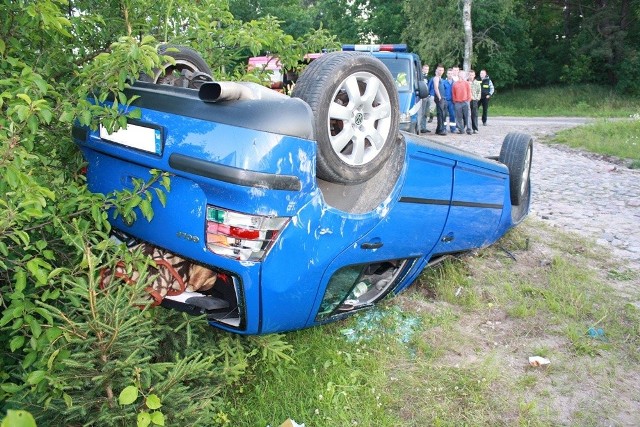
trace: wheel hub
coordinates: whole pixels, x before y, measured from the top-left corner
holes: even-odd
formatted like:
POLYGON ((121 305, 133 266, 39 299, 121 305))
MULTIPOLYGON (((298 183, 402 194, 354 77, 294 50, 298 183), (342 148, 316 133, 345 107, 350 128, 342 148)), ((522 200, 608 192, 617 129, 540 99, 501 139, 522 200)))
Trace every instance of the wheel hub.
POLYGON ((343 163, 354 166, 363 166, 373 161, 383 149, 391 131, 392 119, 391 103, 389 93, 384 85, 377 76, 368 72, 359 72, 350 75, 339 84, 332 97, 333 101, 329 107, 328 116, 329 141, 332 150, 343 163))

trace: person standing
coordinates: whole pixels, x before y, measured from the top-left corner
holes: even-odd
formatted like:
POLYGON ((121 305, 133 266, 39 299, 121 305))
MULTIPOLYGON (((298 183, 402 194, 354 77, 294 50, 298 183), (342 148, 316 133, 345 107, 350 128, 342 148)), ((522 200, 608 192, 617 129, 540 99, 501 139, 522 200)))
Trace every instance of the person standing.
POLYGON ((459 134, 463 134, 466 127, 466 134, 472 134, 469 113, 469 104, 471 100, 471 86, 466 77, 466 73, 463 71, 459 71, 459 79, 452 85, 452 98, 455 106, 456 126, 459 134))
POLYGON ((432 80, 432 84, 434 89, 434 100, 436 104, 436 112, 437 120, 436 135, 446 135, 447 132, 444 120, 447 107, 447 103, 444 94, 445 89, 444 86, 444 81, 441 76, 444 72, 444 68, 442 64, 438 64, 435 73, 435 75, 432 80))
POLYGON ((482 106, 482 123, 486 127, 488 110, 489 101, 492 96, 494 92, 494 86, 486 70, 482 69, 480 72, 481 90, 481 97, 479 105, 482 106))
POLYGON ((468 80, 471 86, 471 99, 470 108, 471 124, 472 130, 474 134, 478 132, 478 105, 481 98, 481 82, 478 80, 476 80, 476 75, 474 70, 470 70, 468 80))
MULTIPOLYGON (((420 133, 427 133, 431 131, 427 129, 428 116, 431 108, 431 103, 433 102, 433 98, 430 94, 426 98, 422 100, 421 118, 420 133)), ((428 75, 429 71, 429 65, 425 64, 422 68, 422 77, 428 89, 429 86, 429 79, 428 75)))
POLYGON ((459 76, 460 70, 459 66, 455 66, 451 68, 451 72, 452 70, 451 77, 454 83, 455 82, 459 80, 459 76))
POLYGON ((432 123, 436 108, 435 97, 435 93, 433 85, 433 79, 430 79, 428 84, 428 88, 430 100, 429 111, 429 116, 428 123, 432 123))
POLYGON ((455 120, 455 110, 452 98, 452 86, 454 82, 453 77, 453 69, 449 68, 447 71, 447 78, 443 82, 445 91, 444 95, 447 102, 448 124, 449 128, 452 133, 456 131, 455 120))

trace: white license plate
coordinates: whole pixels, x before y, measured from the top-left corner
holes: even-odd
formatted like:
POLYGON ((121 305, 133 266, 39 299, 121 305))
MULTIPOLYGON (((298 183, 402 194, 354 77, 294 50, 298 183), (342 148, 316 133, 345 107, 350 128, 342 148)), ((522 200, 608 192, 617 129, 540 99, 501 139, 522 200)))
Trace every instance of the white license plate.
POLYGON ((160 129, 132 124, 128 124, 126 129, 121 129, 115 132, 109 134, 104 126, 100 125, 100 137, 101 139, 143 151, 160 155, 162 152, 162 133, 160 129))

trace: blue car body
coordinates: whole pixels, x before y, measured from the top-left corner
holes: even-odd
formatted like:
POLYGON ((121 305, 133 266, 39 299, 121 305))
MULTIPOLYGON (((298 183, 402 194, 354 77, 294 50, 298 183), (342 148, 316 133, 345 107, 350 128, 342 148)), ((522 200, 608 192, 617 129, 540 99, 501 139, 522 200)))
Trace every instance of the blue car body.
POLYGON ((211 325, 241 334, 261 334, 305 328, 344 317, 410 285, 429 262, 442 256, 492 244, 513 226, 509 188, 509 171, 504 164, 401 132, 391 158, 373 180, 350 187, 317 180, 315 173, 316 149, 308 106, 303 101, 283 96, 277 99, 206 103, 201 101, 196 90, 136 83, 128 94, 141 96, 132 106, 141 110, 141 119, 129 123, 153 131, 157 142, 144 148, 86 129, 74 127, 74 137, 86 157, 89 190, 104 194, 131 187, 134 179, 148 180, 151 168, 171 174, 171 188, 164 208, 156 199, 153 205, 155 215, 151 221, 140 219, 129 225, 120 218, 110 220, 115 228, 140 241, 146 242, 216 271, 225 280, 217 297, 228 301, 230 309, 210 312, 168 297, 162 304, 182 310, 208 314, 211 325), (221 254, 211 251, 210 219, 218 215, 255 215, 261 218, 281 218, 284 224, 260 259, 250 259, 234 250, 221 254))

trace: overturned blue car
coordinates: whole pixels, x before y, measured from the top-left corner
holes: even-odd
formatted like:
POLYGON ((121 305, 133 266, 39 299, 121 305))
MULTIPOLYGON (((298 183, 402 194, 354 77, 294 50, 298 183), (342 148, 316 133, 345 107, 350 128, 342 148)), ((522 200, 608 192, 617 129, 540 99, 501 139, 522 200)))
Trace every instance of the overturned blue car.
POLYGON ((132 247, 143 247, 157 262, 158 281, 166 284, 153 289, 153 298, 163 306, 206 316, 213 326, 241 334, 262 334, 300 329, 343 318, 409 286, 425 267, 446 255, 483 247, 496 241, 527 215, 530 201, 531 136, 518 133, 508 134, 496 158, 484 158, 398 130, 398 96, 390 72, 379 60, 364 52, 333 52, 314 60, 299 77, 291 97, 254 84, 199 80, 193 89, 188 77, 203 70, 189 70, 196 61, 183 61, 176 80, 187 83, 177 85, 137 82, 128 92, 139 97, 132 104, 141 111, 140 119, 130 121, 127 128, 115 132, 74 128, 74 137, 86 157, 88 186, 93 192, 107 193, 132 187, 136 179, 147 180, 152 169, 170 173, 171 185, 164 208, 156 199, 153 219, 127 223, 120 216, 111 220, 118 238, 132 247))

